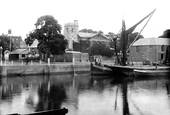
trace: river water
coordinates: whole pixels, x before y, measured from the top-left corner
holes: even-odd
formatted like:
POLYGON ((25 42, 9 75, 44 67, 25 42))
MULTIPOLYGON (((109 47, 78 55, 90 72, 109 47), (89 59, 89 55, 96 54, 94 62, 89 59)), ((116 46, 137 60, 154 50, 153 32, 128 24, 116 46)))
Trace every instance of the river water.
POLYGON ((129 115, 127 114, 136 115, 169 115, 170 111, 170 80, 166 77, 139 78, 130 78, 118 79, 114 76, 92 76, 88 74, 81 74, 73 75, 70 74, 66 75, 39 76, 13 77, 0 79, 0 115, 4 115, 13 113, 26 114, 38 111, 56 109, 66 107, 69 111, 67 115, 129 115))

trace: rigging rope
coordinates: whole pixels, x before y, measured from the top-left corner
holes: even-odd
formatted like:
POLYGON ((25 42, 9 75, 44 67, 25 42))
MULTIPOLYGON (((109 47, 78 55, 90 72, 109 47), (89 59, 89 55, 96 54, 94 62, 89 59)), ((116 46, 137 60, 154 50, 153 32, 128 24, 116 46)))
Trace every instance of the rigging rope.
POLYGON ((130 48, 134 43, 143 30, 146 26, 150 20, 154 13, 155 12, 153 12, 143 27, 139 33, 133 41, 128 48, 126 52, 128 52, 130 48))

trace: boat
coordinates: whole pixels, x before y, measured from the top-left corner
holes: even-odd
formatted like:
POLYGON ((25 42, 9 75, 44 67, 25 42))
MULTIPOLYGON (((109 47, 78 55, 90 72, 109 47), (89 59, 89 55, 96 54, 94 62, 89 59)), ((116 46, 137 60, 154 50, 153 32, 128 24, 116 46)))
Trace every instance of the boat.
POLYGON ((128 66, 114 65, 104 65, 105 67, 110 68, 113 72, 115 74, 120 75, 124 75, 133 76, 134 74, 133 75, 134 67, 132 66, 128 66))
MULTIPOLYGON (((60 109, 50 110, 44 111, 36 112, 28 114, 23 114, 26 115, 66 115, 68 113, 68 109, 64 108, 60 109)), ((10 115, 20 115, 22 114, 15 113, 13 114, 7 114, 10 115)))
MULTIPOLYGON (((121 64, 119 65, 105 65, 105 67, 107 67, 111 69, 112 69, 113 72, 117 74, 117 73, 122 74, 129 76, 130 75, 134 75, 133 70, 134 72, 135 67, 129 65, 128 67, 127 62, 127 55, 129 48, 134 42, 137 38, 139 36, 137 36, 129 47, 128 46, 128 35, 132 33, 138 25, 144 21, 144 20, 150 16, 150 17, 142 29, 139 34, 140 34, 146 25, 149 21, 156 9, 154 10, 149 14, 133 26, 127 30, 126 29, 125 22, 126 21, 122 20, 122 28, 121 37, 120 41, 122 54, 121 59, 121 61, 119 60, 116 61, 118 62, 122 62, 118 64, 121 64)), ((118 59, 118 57, 116 58, 118 59)))
POLYGON ((112 69, 109 68, 102 65, 97 65, 92 63, 91 66, 91 74, 94 75, 112 75, 113 73, 112 69))
POLYGON ((170 75, 170 67, 164 67, 164 68, 150 69, 134 69, 134 75, 137 77, 153 77, 160 76, 158 77, 164 76, 165 76, 165 77, 170 75))

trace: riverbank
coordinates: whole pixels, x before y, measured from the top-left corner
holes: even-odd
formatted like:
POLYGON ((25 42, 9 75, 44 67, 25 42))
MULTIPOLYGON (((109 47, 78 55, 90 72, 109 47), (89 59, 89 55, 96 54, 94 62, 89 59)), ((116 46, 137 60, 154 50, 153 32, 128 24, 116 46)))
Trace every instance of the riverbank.
POLYGON ((91 67, 90 62, 75 62, 77 63, 68 62, 60 63, 62 62, 57 62, 55 63, 50 63, 50 65, 46 63, 41 64, 39 63, 30 64, 26 65, 23 64, 3 65, 0 66, 0 75, 1 77, 12 76, 19 76, 32 75, 36 75, 53 74, 59 74, 72 73, 76 73, 91 72, 91 67))

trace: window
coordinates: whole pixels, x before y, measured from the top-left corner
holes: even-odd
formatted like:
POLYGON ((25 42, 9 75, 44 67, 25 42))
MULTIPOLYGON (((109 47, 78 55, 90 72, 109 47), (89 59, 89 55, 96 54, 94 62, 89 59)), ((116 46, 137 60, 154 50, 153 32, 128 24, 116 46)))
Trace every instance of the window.
POLYGON ((165 51, 165 46, 163 44, 161 47, 161 51, 165 51))
POLYGON ((154 47, 150 45, 149 48, 153 48, 154 47))
POLYGON ((74 28, 72 28, 72 34, 74 32, 74 28))
POLYGON ((136 52, 140 52, 139 46, 136 46, 136 52))
POLYGON ((67 27, 66 30, 67 34, 69 31, 69 29, 67 27))

